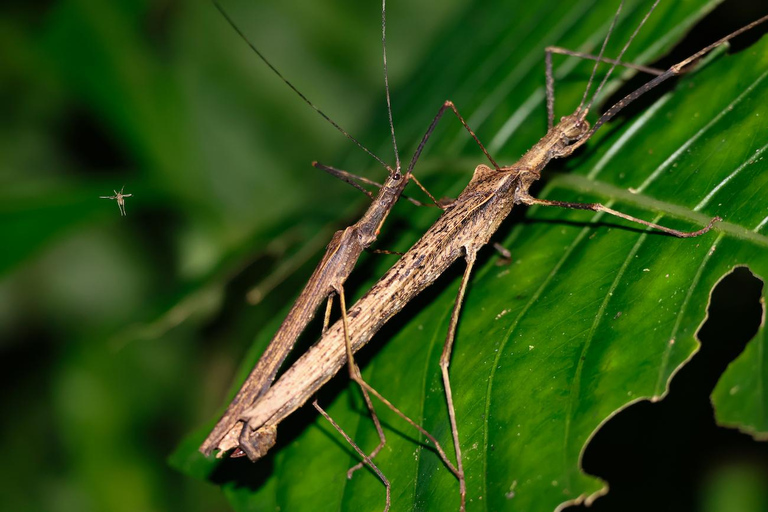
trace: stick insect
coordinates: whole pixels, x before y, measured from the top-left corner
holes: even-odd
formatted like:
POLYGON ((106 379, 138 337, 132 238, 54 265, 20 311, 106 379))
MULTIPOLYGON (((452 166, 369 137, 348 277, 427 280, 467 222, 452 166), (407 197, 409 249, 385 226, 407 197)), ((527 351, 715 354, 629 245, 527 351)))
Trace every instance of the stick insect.
MULTIPOLYGON (((243 445, 238 441, 242 430, 242 413, 264 394, 272 383, 280 367, 298 338, 315 315, 322 302, 327 301, 325 326, 329 321, 333 296, 338 295, 343 303, 343 287, 362 252, 375 241, 383 224, 408 182, 412 180, 429 195, 411 172, 421 151, 416 153, 405 171, 402 170, 393 123, 386 62, 386 0, 382 0, 382 43, 384 50, 384 79, 391 137, 396 163, 393 168, 370 151, 313 104, 267 60, 264 56, 246 37, 218 2, 213 2, 228 22, 264 63, 306 103, 338 130, 388 170, 388 177, 375 197, 355 182, 349 173, 314 162, 314 166, 344 180, 368 194, 373 202, 359 220, 348 228, 336 232, 327 247, 324 255, 272 340, 219 421, 200 447, 202 454, 209 455, 216 449, 219 456, 235 448, 234 456, 242 456, 242 448, 252 458, 259 458, 274 442, 274 435, 271 441, 264 437, 258 453, 247 452, 250 445, 243 445)), ((384 442, 383 430, 375 419, 381 441, 380 448, 384 442)), ((369 397, 364 393, 367 404, 372 407, 369 397)), ((436 205, 436 200, 430 196, 436 205)))
MULTIPOLYGON (((466 486, 449 374, 452 347, 463 300, 479 249, 483 247, 516 204, 552 206, 589 210, 618 216, 678 237, 694 237, 707 233, 720 218, 714 217, 706 227, 692 232, 682 232, 629 216, 597 203, 584 204, 538 199, 529 194, 529 187, 538 180, 545 165, 554 159, 567 157, 586 142, 601 126, 634 100, 663 82, 682 73, 689 65, 734 37, 768 20, 766 16, 726 36, 661 72, 653 79, 612 106, 591 126, 586 119, 595 97, 606 82, 606 76, 588 102, 590 87, 586 87, 582 103, 573 114, 564 117, 555 126, 551 98, 547 101, 550 127, 546 135, 513 166, 499 166, 488 156, 493 166, 478 165, 470 182, 456 200, 424 235, 348 312, 342 298, 342 319, 327 330, 323 337, 282 376, 242 417, 248 423, 241 436, 241 445, 249 455, 263 452, 265 435, 272 439, 277 425, 310 397, 346 364, 353 364, 353 354, 366 344, 380 328, 418 294, 433 283, 459 258, 465 258, 466 266, 452 314, 440 365, 448 409, 456 460, 455 467, 437 444, 438 452, 459 481, 461 509, 465 507, 466 486)), ((357 374, 351 372, 358 384, 406 418, 357 374)), ((616 60, 620 61, 633 37, 633 33, 616 60)), ((554 89, 548 77, 548 95, 554 89)), ((434 121, 427 132, 427 137, 434 128, 434 121)), ((602 49, 596 60, 603 60, 602 49)))

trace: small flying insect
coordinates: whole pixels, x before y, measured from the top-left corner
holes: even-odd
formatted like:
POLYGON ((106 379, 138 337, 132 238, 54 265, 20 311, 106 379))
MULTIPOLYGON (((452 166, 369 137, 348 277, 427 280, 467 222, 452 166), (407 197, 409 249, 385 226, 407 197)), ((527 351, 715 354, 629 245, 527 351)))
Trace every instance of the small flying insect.
POLYGON ((121 216, 126 216, 125 208, 125 204, 124 199, 128 197, 132 197, 132 194, 123 194, 124 187, 123 185, 120 192, 113 190, 115 195, 111 196, 100 196, 100 198, 112 199, 117 201, 117 204, 120 210, 121 216))

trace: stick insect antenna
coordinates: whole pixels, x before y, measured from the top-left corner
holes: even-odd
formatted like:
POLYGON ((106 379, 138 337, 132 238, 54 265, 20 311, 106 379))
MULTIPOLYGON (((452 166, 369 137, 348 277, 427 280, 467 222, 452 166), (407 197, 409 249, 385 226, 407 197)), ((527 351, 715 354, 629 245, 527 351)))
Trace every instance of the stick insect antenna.
MULTIPOLYGON (((656 0, 634 31, 614 61, 620 61, 632 42, 657 6, 660 0, 656 0)), ((589 110, 604 86, 617 65, 615 62, 609 69, 599 85, 586 108, 587 112, 589 110)))
POLYGON ((386 0, 382 0, 382 35, 383 61, 384 81, 389 122, 391 131, 392 141, 396 163, 396 173, 400 173, 401 165, 400 158, 396 140, 390 96, 390 91, 388 79, 386 43, 386 0))
MULTIPOLYGON (((239 27, 231 18, 217 0, 212 0, 215 6, 231 26, 246 43, 269 68, 287 85, 308 105, 341 133, 378 162, 392 175, 396 172, 392 168, 335 122, 327 115, 315 105, 288 80, 276 68, 258 49, 245 35, 239 27)), ((389 102, 389 96, 387 91, 387 98, 389 102)), ((391 109, 390 111, 390 123, 391 121, 391 109)), ((385 70, 386 68, 386 57, 385 59, 385 70)))
POLYGON ((669 79, 682 73, 685 67, 703 56, 719 46, 751 29, 768 21, 768 14, 739 29, 727 35, 685 59, 672 66, 660 75, 654 78, 641 87, 630 93, 605 111, 591 129, 576 145, 580 145, 585 141, 589 139, 600 126, 611 119, 624 108, 642 95, 651 90, 661 83, 669 79))
MULTIPOLYGON (((583 95, 582 99, 576 112, 582 112, 582 111, 590 90, 599 65, 602 59, 604 52, 622 9, 624 4, 624 0, 622 0, 612 20, 605 38, 604 38, 602 46, 594 65, 589 79, 583 95)), ((589 108, 589 106, 582 115, 582 120, 589 108)))

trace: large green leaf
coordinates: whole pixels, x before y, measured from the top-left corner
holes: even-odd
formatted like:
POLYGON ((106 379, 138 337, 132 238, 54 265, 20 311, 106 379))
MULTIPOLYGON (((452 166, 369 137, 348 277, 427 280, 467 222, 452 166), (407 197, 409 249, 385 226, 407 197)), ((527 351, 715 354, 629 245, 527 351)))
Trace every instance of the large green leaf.
MULTIPOLYGON (((763 157, 768 109, 768 40, 735 55, 719 54, 640 111, 625 116, 605 128, 540 191, 540 196, 579 202, 601 201, 627 213, 680 229, 696 229, 717 214, 725 220, 711 232, 697 239, 677 239, 599 214, 536 207, 502 228, 496 239, 512 251, 512 264, 501 267, 489 248, 472 278, 459 326, 451 371, 468 492, 468 510, 551 510, 563 503, 591 499, 605 492, 605 483, 583 473, 578 465, 586 443, 603 422, 633 401, 663 398, 672 375, 697 349, 696 331, 704 320, 710 289, 736 265, 747 265, 759 276, 767 275, 765 224, 768 181, 763 157)), ((500 162, 511 163, 544 132, 542 47, 551 44, 595 52, 616 7, 610 2, 530 2, 512 6, 490 0, 474 5, 442 39, 403 93, 393 96, 400 140, 415 141, 444 99, 452 98, 500 162)), ((222 484, 236 510, 380 510, 383 506, 383 486, 372 473, 361 471, 348 481, 344 473, 357 459, 329 425, 306 411, 285 423, 276 452, 260 463, 203 460, 194 450, 205 432, 194 435, 175 454, 174 463, 189 472, 222 484)), ((365 377, 382 393, 450 448, 450 435, 438 363, 461 270, 460 265, 404 311, 361 353, 365 377)), ((392 413, 378 406, 389 441, 376 460, 393 485, 393 510, 452 510, 458 507, 458 484, 432 451, 392 413)), ((728 423, 765 433, 765 336, 758 336, 738 361, 752 371, 728 371, 728 388, 740 391, 716 395, 717 410, 729 410, 728 423)), ((459 126, 439 128, 420 168, 434 194, 455 196, 468 181, 471 168, 482 160, 459 126)), ((627 60, 643 63, 661 55, 715 2, 692 1, 662 2, 627 54, 627 60)), ((355 391, 342 376, 320 397, 330 413, 364 449, 373 449, 377 437, 355 391)), ((438 214, 403 205, 389 224, 381 244, 404 251, 438 214)), ((558 115, 577 105, 590 66, 558 58, 558 115)), ((613 56, 647 10, 648 2, 629 2, 607 53, 613 56)), ((366 260, 351 288, 358 297, 392 262, 366 260)), ((241 371, 243 375, 269 340, 257 339, 241 371)))

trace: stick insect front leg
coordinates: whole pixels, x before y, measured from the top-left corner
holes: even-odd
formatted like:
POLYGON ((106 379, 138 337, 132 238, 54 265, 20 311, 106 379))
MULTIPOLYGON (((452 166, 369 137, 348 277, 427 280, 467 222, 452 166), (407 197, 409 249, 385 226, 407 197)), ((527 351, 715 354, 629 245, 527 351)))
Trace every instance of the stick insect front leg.
POLYGON ((683 238, 697 237, 706 233, 712 228, 715 223, 723 220, 719 217, 715 217, 711 219, 707 226, 697 231, 687 232, 673 229, 640 219, 612 209, 600 203, 579 203, 540 199, 525 194, 519 198, 523 204, 532 205, 553 206, 571 209, 585 210, 589 210, 597 212, 603 212, 636 223, 653 228, 676 237, 683 238))
POLYGON ((554 124, 554 87, 555 83, 552 56, 554 54, 565 55, 598 62, 604 62, 616 66, 620 66, 656 76, 661 75, 664 71, 656 68, 625 62, 618 60, 605 57, 601 55, 595 55, 587 53, 569 50, 564 48, 553 46, 545 47, 546 96, 546 100, 548 119, 548 128, 551 129, 554 124))

